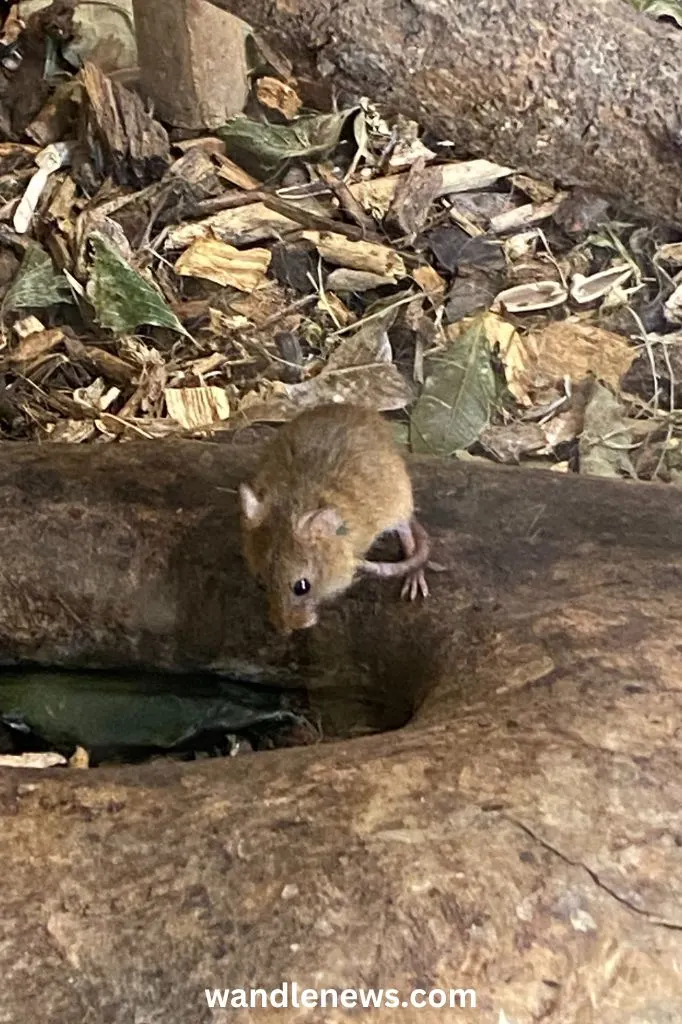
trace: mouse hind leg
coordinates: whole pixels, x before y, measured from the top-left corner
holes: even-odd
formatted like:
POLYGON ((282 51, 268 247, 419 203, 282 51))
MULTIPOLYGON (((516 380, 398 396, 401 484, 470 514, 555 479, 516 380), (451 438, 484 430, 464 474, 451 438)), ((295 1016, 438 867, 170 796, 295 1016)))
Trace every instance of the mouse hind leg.
POLYGON ((408 572, 404 581, 401 591, 401 596, 407 600, 415 600, 420 593, 425 599, 430 594, 424 571, 429 555, 429 547, 428 534, 413 516, 410 520, 399 523, 395 528, 401 542, 406 561, 417 561, 421 562, 408 572))
POLYGON ((430 545, 428 535, 425 530, 413 516, 394 525, 391 529, 398 534, 405 557, 399 562, 384 562, 363 560, 358 563, 358 569, 367 574, 383 577, 405 577, 401 593, 404 599, 414 600, 420 593, 423 597, 428 597, 429 591, 424 572, 430 553, 430 545))

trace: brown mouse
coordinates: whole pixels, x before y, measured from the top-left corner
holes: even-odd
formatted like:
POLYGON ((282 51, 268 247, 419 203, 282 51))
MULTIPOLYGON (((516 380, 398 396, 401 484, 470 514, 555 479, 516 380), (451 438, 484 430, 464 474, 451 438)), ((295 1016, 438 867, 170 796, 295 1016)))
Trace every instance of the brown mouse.
POLYGON ((329 404, 306 411, 280 428, 266 449, 253 484, 240 485, 244 553, 251 572, 266 585, 271 621, 283 634, 316 624, 320 604, 346 591, 358 571, 381 576, 404 576, 403 596, 413 599, 419 594, 429 595, 423 571, 429 556, 428 535, 414 517, 412 488, 406 465, 394 441, 389 424, 376 412, 354 406, 329 404), (367 561, 364 556, 381 533, 397 531, 406 558, 396 563, 367 561))

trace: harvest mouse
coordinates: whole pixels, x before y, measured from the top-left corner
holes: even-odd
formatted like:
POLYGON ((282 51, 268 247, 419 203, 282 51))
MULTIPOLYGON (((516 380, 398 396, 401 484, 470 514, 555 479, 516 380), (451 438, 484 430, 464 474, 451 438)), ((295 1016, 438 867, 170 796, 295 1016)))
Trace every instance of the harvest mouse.
POLYGON ((305 411, 279 429, 267 446, 253 484, 240 485, 244 553, 251 572, 266 586, 271 621, 283 634, 316 624, 320 604, 346 591, 358 572, 387 577, 405 576, 402 595, 410 599, 429 595, 424 571, 429 555, 428 535, 414 517, 412 486, 405 463, 395 444, 390 427, 378 413, 355 406, 327 404, 305 411), (396 563, 367 561, 364 556, 381 533, 394 530, 399 534, 405 558, 396 563))

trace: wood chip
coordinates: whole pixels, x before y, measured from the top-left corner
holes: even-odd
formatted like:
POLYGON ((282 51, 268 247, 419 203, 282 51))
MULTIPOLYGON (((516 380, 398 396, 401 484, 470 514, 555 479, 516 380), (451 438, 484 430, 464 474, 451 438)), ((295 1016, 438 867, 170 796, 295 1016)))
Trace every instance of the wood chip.
POLYGON ((259 102, 268 108, 277 110, 288 120, 293 119, 299 112, 302 102, 296 91, 290 85, 275 78, 266 76, 259 79, 256 84, 256 95, 259 102))
POLYGON ((207 279, 224 286, 228 285, 247 293, 254 291, 264 279, 271 260, 271 252, 263 248, 255 248, 242 251, 215 238, 204 238, 196 240, 177 260, 174 269, 180 275, 207 279))
POLYGON ((230 415, 230 409, 228 397, 224 389, 211 386, 203 386, 195 388, 167 388, 164 393, 168 415, 185 429, 192 430, 203 428, 228 419, 230 415))
POLYGON ((322 257, 332 263, 352 269, 371 272, 381 276, 395 279, 405 276, 406 270, 402 257, 390 247, 375 243, 361 240, 352 240, 335 232, 303 231, 302 236, 312 242, 322 257))

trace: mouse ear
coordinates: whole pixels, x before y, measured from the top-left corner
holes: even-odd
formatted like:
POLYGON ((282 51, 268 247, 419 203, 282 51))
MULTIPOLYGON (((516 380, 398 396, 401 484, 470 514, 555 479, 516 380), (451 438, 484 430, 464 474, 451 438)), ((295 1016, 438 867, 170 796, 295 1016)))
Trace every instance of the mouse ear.
POLYGON ((295 525, 296 532, 312 539, 326 537, 347 532, 344 522, 339 511, 331 505, 304 514, 300 517, 295 525))
POLYGON ((248 484, 242 483, 239 488, 241 508, 244 519, 247 525, 251 528, 255 528, 261 524, 265 517, 265 505, 263 501, 259 499, 254 491, 248 484))

